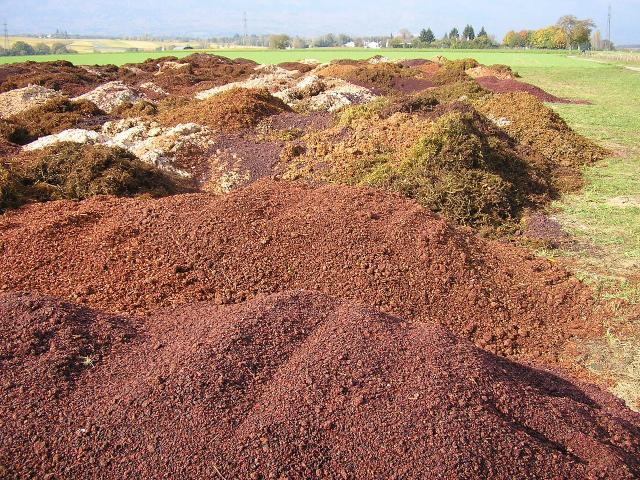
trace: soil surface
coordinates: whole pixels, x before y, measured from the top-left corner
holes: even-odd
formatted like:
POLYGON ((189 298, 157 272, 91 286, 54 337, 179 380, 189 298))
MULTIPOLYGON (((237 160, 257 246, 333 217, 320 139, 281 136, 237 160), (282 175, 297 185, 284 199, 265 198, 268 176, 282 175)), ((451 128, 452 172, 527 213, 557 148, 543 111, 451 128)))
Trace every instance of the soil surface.
POLYGON ((538 242, 543 246, 554 249, 562 248, 566 250, 577 249, 576 242, 570 234, 563 230, 561 225, 555 220, 540 212, 535 212, 526 218, 525 228, 522 235, 527 241, 538 242))
POLYGON ((576 100, 564 99, 553 95, 536 86, 514 79, 501 79, 491 76, 476 78, 476 81, 484 88, 494 93, 526 92, 533 95, 542 102, 559 103, 575 103, 584 104, 589 102, 581 100, 576 100))
POLYGON ((233 169, 243 174, 248 175, 247 182, 255 181, 260 178, 273 177, 283 171, 280 162, 280 153, 285 145, 283 141, 259 139, 250 133, 246 132, 237 134, 230 133, 216 137, 215 152, 212 156, 213 167, 209 175, 209 179, 216 177, 216 167, 223 174, 233 169))
POLYGON ((591 293, 564 270, 515 248, 479 239, 469 230, 455 229, 411 200, 377 190, 330 185, 315 189, 292 182, 263 180, 219 198, 205 194, 181 195, 155 200, 100 197, 82 202, 58 202, 29 206, 0 218, 0 291, 23 290, 59 296, 113 312, 147 312, 159 307, 209 300, 233 304, 260 294, 300 288, 322 291, 341 298, 354 299, 395 314, 427 323, 440 323, 495 353, 522 358, 543 358, 554 363, 570 337, 598 331, 591 293))
POLYGON ((298 129, 306 132, 323 130, 330 127, 334 122, 334 115, 328 112, 319 111, 317 112, 311 112, 303 114, 292 112, 284 112, 270 116, 263 120, 258 126, 259 130, 287 130, 298 129))
POLYGON ((230 307, 202 303, 156 313, 145 319, 109 316, 47 298, 16 294, 0 296, 0 428, 0 467, 4 478, 297 478, 490 478, 499 479, 604 478, 631 479, 640 476, 640 416, 624 408, 619 401, 593 387, 574 383, 559 375, 503 360, 460 340, 438 326, 409 322, 316 293, 290 291, 230 307))

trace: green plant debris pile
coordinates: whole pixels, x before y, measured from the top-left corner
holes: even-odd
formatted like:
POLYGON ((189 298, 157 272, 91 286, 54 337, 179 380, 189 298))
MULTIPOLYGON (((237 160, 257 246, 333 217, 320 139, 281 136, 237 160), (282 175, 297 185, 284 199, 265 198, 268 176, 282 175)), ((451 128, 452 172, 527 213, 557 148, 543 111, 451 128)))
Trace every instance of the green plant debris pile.
POLYGON ((95 128, 100 126, 100 118, 103 122, 107 115, 92 102, 85 100, 72 101, 64 97, 50 100, 42 105, 29 109, 9 119, 17 127, 10 138, 14 143, 23 144, 29 143, 41 137, 57 133, 72 128, 95 128))
POLYGON ((583 166, 602 159, 608 155, 608 151, 572 130, 561 117, 531 94, 524 92, 516 92, 490 96, 477 103, 478 110, 499 124, 501 128, 518 142, 522 150, 534 152, 554 173, 559 189, 564 191, 573 189, 581 184, 578 169, 583 166))
POLYGON ((35 152, 24 152, 6 162, 0 171, 0 207, 4 209, 35 201, 44 201, 64 199, 80 200, 97 195, 110 195, 123 196, 148 195, 156 197, 189 191, 188 185, 151 165, 144 163, 128 152, 118 148, 63 142, 35 152))

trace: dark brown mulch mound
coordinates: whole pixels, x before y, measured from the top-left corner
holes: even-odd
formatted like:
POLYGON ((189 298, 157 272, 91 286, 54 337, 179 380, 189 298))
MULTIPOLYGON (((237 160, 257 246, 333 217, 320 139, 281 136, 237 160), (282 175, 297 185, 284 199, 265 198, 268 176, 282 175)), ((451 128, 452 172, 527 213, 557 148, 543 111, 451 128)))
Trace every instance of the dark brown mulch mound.
POLYGON ((436 86, 434 82, 426 79, 401 77, 394 79, 392 89, 392 90, 396 92, 407 93, 414 93, 422 91, 436 86))
POLYGON ((536 86, 518 80, 510 79, 506 79, 502 80, 492 76, 480 77, 476 80, 482 87, 494 93, 526 92, 531 94, 543 102, 558 103, 567 103, 584 104, 590 102, 579 100, 574 100, 564 99, 553 95, 536 86))
POLYGON ((127 64, 123 65, 120 70, 120 75, 127 76, 127 71, 131 71, 130 73, 137 71, 141 71, 149 73, 155 73, 159 72, 161 65, 166 62, 179 62, 180 58, 173 56, 165 56, 167 57, 154 58, 150 58, 144 61, 145 62, 127 64))
POLYGON ((557 113, 528 92, 513 92, 488 97, 477 103, 478 109, 485 115, 489 115, 495 119, 502 119, 504 123, 501 128, 518 142, 518 148, 535 163, 554 169, 555 184, 559 191, 572 191, 582 185, 581 168, 605 158, 610 152, 572 130, 557 113))
POLYGON ((306 73, 314 69, 316 66, 298 62, 284 62, 276 65, 284 69, 292 71, 297 71, 302 74, 306 73))
POLYGON ((0 136, 0 157, 8 157, 17 154, 20 150, 20 146, 5 139, 0 136))
MULTIPOLYGON (((0 119, 0 139, 7 145, 15 144, 17 145, 27 143, 26 140, 29 136, 28 131, 22 126, 12 120, 6 119, 0 119)), ((6 145, 3 149, 7 149, 6 145)))
POLYGON ((370 64, 366 63, 357 66, 356 68, 345 75, 345 79, 353 83, 370 89, 377 94, 388 94, 395 91, 408 92, 413 92, 425 89, 434 85, 430 80, 414 78, 418 75, 418 70, 393 63, 384 63, 370 64))
POLYGON ((470 77, 466 74, 466 70, 472 68, 476 67, 479 65, 477 61, 467 58, 469 59, 465 59, 450 61, 445 61, 430 77, 432 81, 438 85, 445 85, 453 83, 468 81, 470 77))
POLYGON ((66 61, 59 60, 51 62, 27 62, 0 66, 0 93, 30 85, 38 85, 58 91, 70 96, 76 96, 86 93, 101 84, 117 79, 118 68, 112 66, 85 68, 76 66, 66 61))
POLYGON ((79 203, 59 202, 26 207, 1 219, 0 290, 24 290, 60 296, 113 312, 145 312, 158 307, 211 299, 224 303, 236 303, 256 295, 299 288, 323 291, 341 298, 354 299, 402 316, 427 323, 440 323, 491 351, 523 358, 543 358, 554 362, 571 335, 597 333, 599 322, 593 315, 592 293, 562 269, 515 248, 478 239, 470 231, 453 228, 411 200, 379 190, 332 185, 314 189, 296 183, 263 180, 225 196, 215 197, 204 194, 180 195, 157 200, 98 198, 79 203))
POLYGON ((331 78, 341 78, 359 86, 365 87, 378 95, 387 95, 399 92, 406 93, 420 91, 435 85, 432 81, 425 79, 423 73, 416 67, 406 67, 399 63, 382 62, 378 63, 369 63, 365 61, 349 61, 345 62, 333 62, 329 65, 319 70, 318 74, 322 77, 331 78))
POLYGON ((125 65, 121 70, 121 78, 128 83, 139 84, 151 81, 169 93, 179 95, 190 95, 198 91, 208 89, 228 83, 243 80, 253 73, 256 63, 245 59, 233 60, 220 56, 198 53, 179 59, 172 57, 165 57, 158 59, 151 59, 141 64, 125 65))
POLYGON ((122 149, 96 145, 86 145, 70 142, 61 142, 40 150, 22 152, 7 162, 6 168, 10 171, 12 179, 11 189, 7 189, 6 193, 0 188, 0 212, 5 204, 11 208, 35 201, 46 201, 64 199, 79 200, 98 195, 114 195, 123 196, 138 195, 161 196, 192 191, 183 181, 158 169, 154 166, 139 160, 132 154, 122 149))
MULTIPOLYGON (((251 65, 255 67, 259 64, 253 60, 248 59, 240 57, 232 59, 234 60, 232 61, 237 64, 246 65, 251 65)), ((220 57, 223 58, 225 57, 220 57)))
POLYGON ((333 60, 329 63, 332 65, 349 65, 353 66, 367 64, 367 62, 362 60, 346 59, 335 59, 337 60, 333 60))
POLYGON ((204 100, 187 102, 174 108, 168 108, 160 112, 157 118, 162 124, 169 125, 193 122, 224 131, 232 131, 245 129, 254 126, 266 117, 291 110, 282 100, 273 96, 266 90, 234 88, 204 100))
POLYGON ((442 327, 409 322, 316 293, 288 292, 233 306, 197 304, 157 313, 144 320, 109 316, 46 298, 16 294, 0 296, 0 428, 0 468, 6 478, 160 478, 168 475, 184 478, 439 478, 634 479, 640 475, 640 418, 608 394, 553 373, 500 359, 454 337, 442 327))
POLYGON ((414 67, 426 65, 434 63, 434 62, 424 59, 409 59, 398 62, 401 65, 405 67, 414 67))
POLYGON ((427 114, 433 112, 439 105, 439 103, 435 96, 428 94, 424 94, 420 95, 404 95, 395 97, 386 105, 381 110, 379 115, 383 118, 387 118, 398 112, 413 114, 427 114))

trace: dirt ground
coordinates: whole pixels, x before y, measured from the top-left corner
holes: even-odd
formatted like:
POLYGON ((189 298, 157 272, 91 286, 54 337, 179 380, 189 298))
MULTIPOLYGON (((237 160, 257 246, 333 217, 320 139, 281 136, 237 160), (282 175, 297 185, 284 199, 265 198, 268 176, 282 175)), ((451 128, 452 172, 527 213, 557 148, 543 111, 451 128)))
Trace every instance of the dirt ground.
POLYGON ((561 269, 514 248, 477 239, 471 232, 452 228, 411 201, 381 191, 335 186, 312 188, 290 182, 264 180, 221 197, 202 195, 173 196, 162 200, 137 200, 98 198, 81 203, 52 203, 26 207, 18 214, 7 214, 0 224, 3 238, 0 289, 35 291, 58 296, 114 312, 147 312, 159 307, 208 300, 235 304, 258 294, 303 288, 356 300, 412 320, 439 323, 494 353, 526 359, 544 358, 555 363, 572 335, 597 333, 599 325, 590 291, 561 269))
POLYGON ((310 292, 289 292, 230 306, 201 303, 161 311, 145 318, 109 316, 47 298, 15 294, 0 296, 2 355, 8 359, 0 375, 0 424, 2 428, 0 466, 5 476, 71 477, 94 476, 109 478, 175 476, 194 479, 212 475, 224 478, 411 478, 437 477, 514 478, 636 478, 640 473, 639 416, 627 410, 610 395, 550 372, 514 363, 486 353, 437 326, 403 321, 358 305, 310 292))

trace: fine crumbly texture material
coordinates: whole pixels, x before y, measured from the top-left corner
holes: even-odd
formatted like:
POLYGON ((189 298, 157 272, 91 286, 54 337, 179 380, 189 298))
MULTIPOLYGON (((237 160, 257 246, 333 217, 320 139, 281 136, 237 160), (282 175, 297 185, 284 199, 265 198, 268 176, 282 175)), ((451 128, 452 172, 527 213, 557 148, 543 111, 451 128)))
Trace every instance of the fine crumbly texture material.
POLYGON ((260 294, 301 288, 322 291, 341 298, 353 299, 401 316, 428 323, 440 323, 489 350, 503 355, 556 361, 570 337, 599 332, 592 294, 566 271, 514 247, 478 239, 470 230, 455 228, 409 199, 378 190, 334 185, 312 188, 298 183, 263 180, 221 198, 204 194, 182 195, 153 200, 100 197, 81 202, 60 202, 28 206, 0 217, 0 291, 24 290, 55 295, 113 312, 147 312, 159 307, 209 300, 233 304, 260 294))
POLYGON ((558 103, 577 103, 582 104, 589 103, 581 100, 571 100, 558 97, 547 92, 536 86, 514 79, 501 79, 494 76, 478 77, 476 81, 484 88, 494 93, 503 94, 501 93, 525 92, 534 96, 539 100, 543 102, 558 103))
POLYGON ((501 359, 460 340, 439 326, 409 322, 313 292, 288 292, 229 307, 205 303, 182 306, 139 319, 106 315, 48 298, 16 294, 0 296, 0 428, 0 467, 3 478, 285 478, 477 478, 510 479, 604 478, 631 479, 640 476, 640 416, 624 408, 619 401, 595 388, 572 382, 556 374, 501 359))

